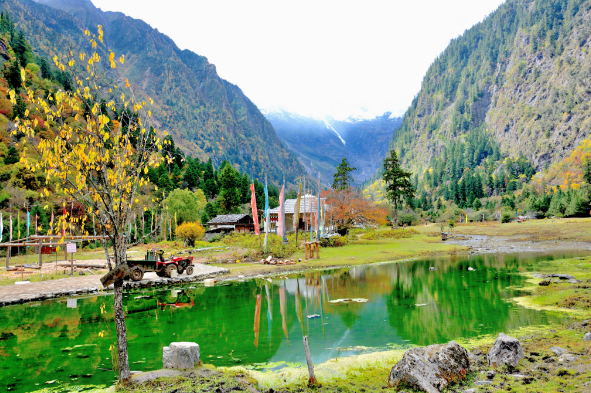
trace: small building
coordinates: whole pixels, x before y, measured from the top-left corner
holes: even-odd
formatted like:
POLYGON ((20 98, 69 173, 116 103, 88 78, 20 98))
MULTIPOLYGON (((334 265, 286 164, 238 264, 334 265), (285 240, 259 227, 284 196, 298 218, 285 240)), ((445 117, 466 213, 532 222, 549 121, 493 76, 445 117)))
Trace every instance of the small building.
MULTIPOLYGON (((298 218, 300 230, 305 230, 309 228, 309 223, 310 211, 316 214, 318 210, 318 197, 308 194, 301 197, 300 201, 299 218, 298 218), (304 211, 305 213, 305 220, 304 217, 304 211)), ((288 199, 284 201, 285 213, 285 223, 287 232, 293 232, 294 212, 297 199, 288 199)), ((269 210, 270 220, 270 232, 276 232, 279 214, 279 207, 277 207, 269 210)), ((321 198, 320 203, 325 204, 325 198, 321 198)), ((264 218, 261 224, 261 226, 264 226, 264 218)))
POLYGON ((231 214, 227 215, 218 215, 207 223, 209 228, 205 233, 205 239, 208 240, 217 235, 227 234, 232 232, 237 233, 249 233, 254 232, 254 223, 252 217, 246 214, 231 214))

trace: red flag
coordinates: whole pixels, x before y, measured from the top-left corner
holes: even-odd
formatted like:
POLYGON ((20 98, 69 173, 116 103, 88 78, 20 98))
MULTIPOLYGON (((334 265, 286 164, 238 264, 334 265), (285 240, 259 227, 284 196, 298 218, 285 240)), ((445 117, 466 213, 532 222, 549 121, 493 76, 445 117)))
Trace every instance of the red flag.
POLYGON ((253 219, 254 223, 254 228, 256 236, 260 235, 260 230, 259 226, 258 213, 256 201, 256 198, 254 184, 253 182, 250 186, 251 192, 251 206, 253 219))

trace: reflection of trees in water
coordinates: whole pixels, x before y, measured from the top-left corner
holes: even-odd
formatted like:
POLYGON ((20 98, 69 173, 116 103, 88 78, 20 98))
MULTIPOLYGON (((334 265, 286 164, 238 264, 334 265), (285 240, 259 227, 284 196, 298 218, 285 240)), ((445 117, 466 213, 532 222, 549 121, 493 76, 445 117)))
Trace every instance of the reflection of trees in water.
POLYGON ((401 272, 390 295, 386 299, 390 324, 398 335, 418 345, 424 345, 477 334, 494 333, 525 325, 542 323, 546 320, 544 315, 536 311, 516 307, 504 300, 514 295, 514 291, 506 287, 522 283, 524 278, 515 274, 520 264, 519 259, 515 257, 503 256, 499 258, 487 255, 471 259, 450 259, 436 264, 437 271, 429 271, 427 263, 419 262, 401 265, 401 272), (477 271, 467 271, 469 266, 475 267, 477 271))

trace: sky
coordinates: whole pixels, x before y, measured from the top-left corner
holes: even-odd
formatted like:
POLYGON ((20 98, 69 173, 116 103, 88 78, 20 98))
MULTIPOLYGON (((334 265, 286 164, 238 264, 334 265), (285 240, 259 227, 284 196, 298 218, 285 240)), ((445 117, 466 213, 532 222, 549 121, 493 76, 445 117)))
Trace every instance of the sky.
POLYGON ((271 110, 281 108, 303 115, 318 117, 329 115, 340 120, 350 116, 371 118, 389 111, 397 115, 403 114, 419 91, 423 77, 431 64, 452 40, 483 19, 502 4, 505 0, 313 0, 263 0, 206 0, 91 0, 104 11, 119 11, 146 22, 174 40, 181 49, 188 49, 205 57, 216 66, 219 76, 240 87, 260 109, 271 110))

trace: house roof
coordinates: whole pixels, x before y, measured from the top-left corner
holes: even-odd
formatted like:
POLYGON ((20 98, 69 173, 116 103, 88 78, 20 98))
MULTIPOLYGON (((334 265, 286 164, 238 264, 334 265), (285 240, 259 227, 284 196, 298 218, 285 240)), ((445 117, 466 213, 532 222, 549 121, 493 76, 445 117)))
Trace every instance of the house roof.
POLYGON ((214 218, 207 223, 210 224, 219 224, 238 223, 242 218, 249 216, 245 214, 230 214, 228 215, 219 215, 214 218))
MULTIPOLYGON (((301 215, 304 211, 304 207, 308 214, 311 210, 316 211, 318 207, 318 197, 308 194, 301 197, 299 211, 301 215)), ((284 205, 286 214, 293 214, 295 206, 297 199, 286 199, 284 205)), ((279 207, 277 207, 269 210, 271 214, 279 214, 279 207)), ((321 198, 321 203, 324 203, 325 198, 321 198)))

